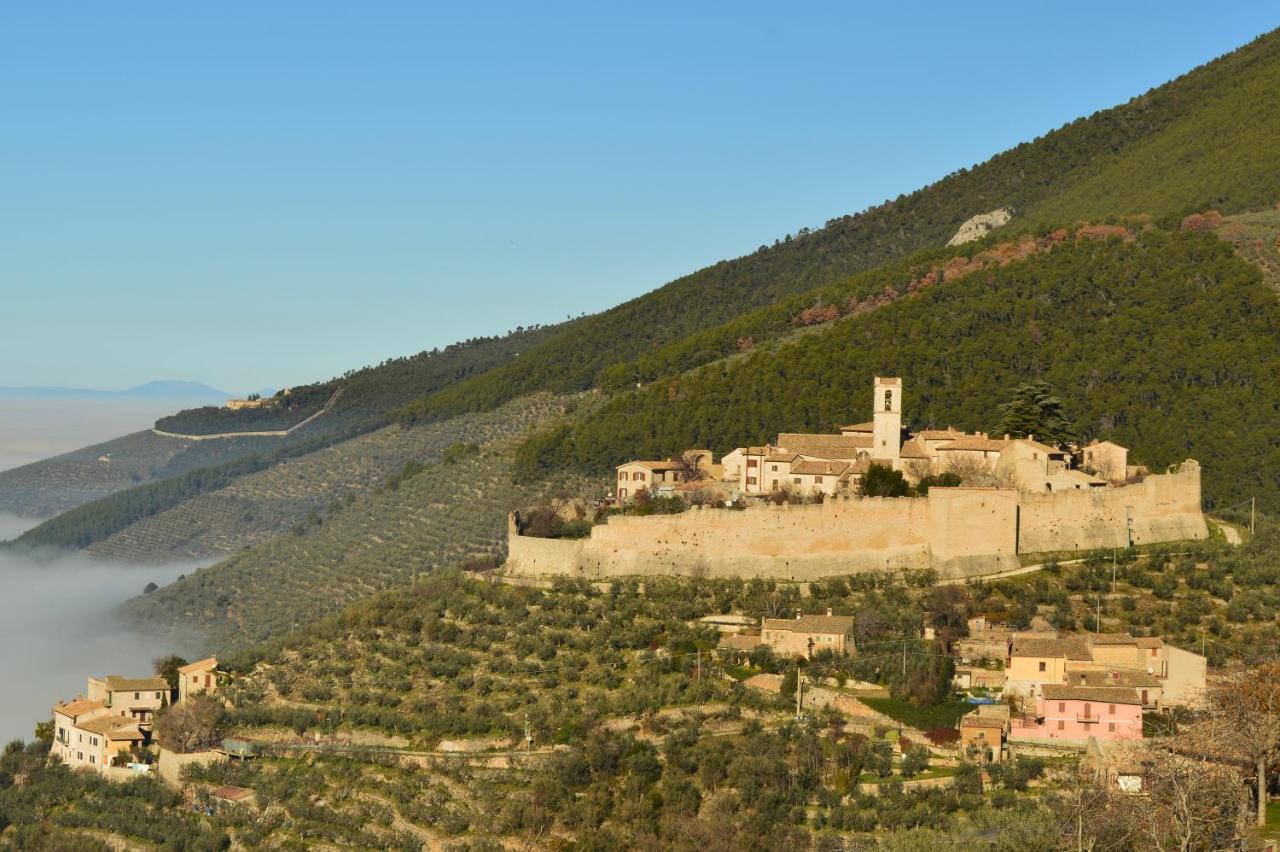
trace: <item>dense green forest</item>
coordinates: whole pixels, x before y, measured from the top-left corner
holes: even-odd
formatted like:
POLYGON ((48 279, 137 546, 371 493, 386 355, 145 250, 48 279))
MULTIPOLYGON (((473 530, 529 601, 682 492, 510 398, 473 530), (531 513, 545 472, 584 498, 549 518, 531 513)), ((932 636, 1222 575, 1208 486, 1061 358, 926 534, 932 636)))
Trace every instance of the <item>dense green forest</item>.
POLYGON ((759 308, 923 249, 942 245, 966 218, 1000 207, 1011 207, 1017 223, 1070 222, 1141 212, 1159 218, 1214 207, 1228 213, 1270 205, 1280 197, 1280 147, 1269 143, 1280 130, 1280 108, 1269 95, 1280 83, 1280 36, 1273 33, 1120 106, 1081 119, 910 194, 852 216, 841 217, 740 258, 722 262, 675 281, 651 293, 585 320, 530 351, 530 356, 445 389, 402 410, 398 416, 412 421, 490 407, 531 390, 577 391, 595 386, 605 368, 644 357, 655 349, 759 308))
POLYGON ((1210 502, 1279 496, 1280 447, 1271 439, 1280 405, 1280 307, 1255 268, 1234 255, 1230 246, 1211 234, 1151 230, 1129 241, 1114 238, 1070 243, 1048 253, 930 289, 876 311, 836 323, 776 348, 708 366, 675 380, 624 393, 574 423, 534 437, 521 448, 518 470, 524 475, 566 464, 598 473, 629 457, 664 457, 694 445, 719 452, 766 440, 779 431, 830 430, 834 424, 862 419, 868 409, 872 375, 898 375, 906 382, 905 414, 912 428, 953 425, 968 429, 994 429, 1009 389, 1035 377, 1049 382, 1068 403, 1068 413, 1081 435, 1112 438, 1134 449, 1132 457, 1157 469, 1193 456, 1205 465, 1205 493, 1210 502))

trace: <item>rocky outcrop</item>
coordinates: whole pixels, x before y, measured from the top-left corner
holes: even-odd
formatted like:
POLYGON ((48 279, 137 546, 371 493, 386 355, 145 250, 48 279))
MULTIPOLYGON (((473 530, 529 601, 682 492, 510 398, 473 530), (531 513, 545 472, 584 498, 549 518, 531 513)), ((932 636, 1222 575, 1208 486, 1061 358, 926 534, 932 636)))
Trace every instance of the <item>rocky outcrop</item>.
POLYGON ((947 246, 954 246, 980 239, 995 229, 1004 225, 1010 221, 1012 213, 1008 208, 1001 208, 990 212, 977 215, 964 222, 956 233, 948 242, 947 246))

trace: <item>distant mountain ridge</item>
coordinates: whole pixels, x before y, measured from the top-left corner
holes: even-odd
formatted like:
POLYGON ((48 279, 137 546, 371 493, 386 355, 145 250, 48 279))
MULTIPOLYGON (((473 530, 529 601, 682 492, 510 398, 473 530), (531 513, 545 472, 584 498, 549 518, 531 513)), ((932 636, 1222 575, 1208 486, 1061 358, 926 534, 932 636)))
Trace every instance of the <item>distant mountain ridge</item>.
POLYGON ((108 390, 51 386, 16 386, 0 387, 0 398, 14 398, 103 400, 162 399, 183 402, 222 402, 235 396, 199 382, 183 380, 156 380, 123 390, 108 390))

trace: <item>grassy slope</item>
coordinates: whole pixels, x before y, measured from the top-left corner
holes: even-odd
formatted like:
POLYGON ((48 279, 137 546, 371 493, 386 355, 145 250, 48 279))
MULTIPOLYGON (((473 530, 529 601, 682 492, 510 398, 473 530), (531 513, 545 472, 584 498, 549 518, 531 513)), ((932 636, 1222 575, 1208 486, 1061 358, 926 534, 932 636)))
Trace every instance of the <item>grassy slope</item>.
POLYGON ((941 245, 966 217, 1010 205, 1021 220, 1062 222, 1136 212, 1165 217, 1213 205, 1231 213, 1280 199, 1280 148, 1268 142, 1280 132, 1280 109, 1267 94, 1280 84, 1280 37, 1273 33, 1121 106, 1094 114, 885 205, 833 222, 811 234, 693 273, 649 294, 588 319, 534 349, 529 358, 448 388, 401 410, 402 418, 424 419, 493 405, 534 389, 581 390, 597 382, 601 370, 751 310, 926 247, 941 245))
POLYGON ((343 605, 383 589, 409 581, 413 576, 479 556, 500 555, 504 549, 507 512, 546 499, 554 493, 589 492, 586 481, 555 476, 518 486, 512 486, 509 471, 514 439, 507 437, 485 445, 481 451, 452 464, 437 462, 395 488, 362 496, 294 532, 278 536, 154 592, 125 603, 124 613, 131 621, 172 635, 186 648, 205 638, 212 649, 239 647, 340 610, 343 605))
POLYGON ((1257 437, 1270 434, 1280 403, 1280 305, 1255 268, 1233 256, 1229 245, 1211 235, 1153 232, 1128 245, 1116 240, 1078 244, 936 288, 861 317, 847 319, 770 351, 696 370, 673 385, 661 383, 619 395, 559 433, 524 447, 521 460, 528 465, 573 463, 587 470, 602 470, 626 457, 661 457, 686 446, 707 446, 721 452, 788 430, 823 429, 864 416, 870 375, 901 375, 907 381, 907 412, 912 426, 994 427, 997 405, 1017 383, 1041 376, 1057 386, 1086 433, 1113 437, 1134 449, 1134 457, 1157 468, 1193 456, 1205 463, 1206 496, 1224 501, 1254 495, 1275 500, 1280 450, 1257 437))
POLYGON ((519 400, 493 412, 467 416, 411 429, 391 426, 239 478, 223 489, 189 499, 170 509, 145 518, 86 549, 95 556, 134 561, 154 561, 221 556, 285 532, 314 513, 323 513, 333 504, 377 488, 409 462, 426 463, 438 461, 446 449, 459 442, 486 443, 524 431, 530 424, 562 412, 564 401, 544 394, 519 400))

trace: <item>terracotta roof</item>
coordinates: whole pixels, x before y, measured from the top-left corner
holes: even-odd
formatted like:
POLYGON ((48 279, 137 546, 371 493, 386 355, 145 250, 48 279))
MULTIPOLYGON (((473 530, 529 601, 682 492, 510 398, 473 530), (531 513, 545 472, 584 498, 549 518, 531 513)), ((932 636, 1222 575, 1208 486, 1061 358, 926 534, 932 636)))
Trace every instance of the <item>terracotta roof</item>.
POLYGON ((1044 699, 1051 701, 1064 700, 1073 700, 1094 701, 1102 703, 1132 704, 1137 705, 1141 703, 1137 693, 1133 688, 1123 687, 1099 687, 1050 684, 1044 684, 1041 689, 1044 699))
POLYGON ((939 451, 973 451, 998 452, 1004 449, 1007 444, 1003 439, 998 440, 977 436, 965 435, 939 447, 939 451))
POLYGON ((901 377, 880 377, 875 377, 875 384, 883 386, 901 386, 902 382, 901 377))
POLYGON ((901 458, 929 459, 930 455, 926 452, 920 442, 916 440, 912 440, 903 444, 900 451, 901 458))
POLYGON ((167 691, 171 688, 165 678, 158 676, 146 678, 126 678, 116 675, 111 675, 105 678, 105 689, 110 692, 121 691, 154 691, 158 690, 167 691))
POLYGON ((135 720, 116 716, 106 716, 76 724, 76 728, 88 732, 108 736, 112 739, 141 740, 145 738, 138 729, 135 720))
POLYGON ((1096 634, 1088 637, 1089 641, 1094 645, 1127 645, 1136 644, 1136 639, 1131 635, 1127 633, 1119 633, 1115 634, 1096 634))
POLYGON ((1004 729, 1006 725, 1006 721, 997 717, 981 716, 975 712, 962 716, 960 723, 961 727, 970 727, 995 728, 1004 729))
POLYGON ((1134 640, 1137 647, 1147 649, 1158 649, 1163 648, 1164 644, 1163 640, 1158 637, 1139 637, 1134 640))
POLYGON ((965 433, 952 427, 948 427, 946 430, 930 429, 915 433, 914 438, 929 440, 954 439, 964 436, 969 433, 965 433))
POLYGON ((859 451, 869 450, 872 445, 872 437, 864 434, 846 435, 837 435, 794 433, 781 433, 777 436, 779 447, 786 452, 821 458, 853 460, 859 451))
POLYGON ((820 460, 805 460, 792 465, 791 474, 824 475, 838 476, 844 473, 851 467, 850 463, 842 461, 820 460))
POLYGON ((216 656, 212 656, 201 660, 197 661, 178 668, 178 672, 184 674, 189 674, 198 672, 202 672, 216 668, 217 662, 216 656))
POLYGON ((1018 445, 1026 445, 1033 449, 1048 455, 1055 455, 1066 456, 1066 452, 1030 438, 1015 438, 1010 440, 1006 444, 1006 448, 1018 445))
POLYGON ((1162 682, 1151 673, 1127 670, 1090 670, 1091 671, 1068 672, 1066 678, 1069 685, 1096 687, 1113 687, 1149 688, 1162 686, 1162 682))
POLYGON ((745 455, 768 455, 772 452, 772 448, 764 446, 751 446, 749 447, 737 448, 745 455))
POLYGON ((669 470, 682 469, 684 466, 682 462, 668 460, 664 461, 638 460, 627 462, 617 466, 620 468, 635 465, 643 467, 650 470, 669 470))
POLYGON ((762 629, 783 630, 804 633, 843 634, 850 632, 853 628, 854 620, 851 616, 803 615, 799 618, 785 619, 764 618, 762 629))
POLYGON ((769 462, 790 463, 801 457, 797 453, 775 453, 766 457, 764 461, 769 462))
POLYGON ((73 701, 65 703, 60 703, 54 706, 53 711, 61 714, 73 719, 78 716, 91 711, 105 707, 105 702, 101 700, 77 699, 73 701))
POLYGON ((761 638, 759 634, 753 633, 751 634, 728 634, 722 637, 719 641, 717 647, 722 649, 731 650, 750 651, 762 644, 761 638))
POLYGON ((1073 660, 1092 661, 1092 655, 1083 637, 1071 636, 1062 636, 1050 639, 1015 636, 1011 653, 1012 657, 1029 657, 1064 658, 1073 660))
POLYGON ((845 425, 836 427, 841 431, 845 432, 874 433, 874 421, 861 423, 845 425))
POLYGON ((1085 449, 1091 448, 1112 447, 1120 449, 1128 449, 1109 440, 1099 441, 1095 438, 1091 443, 1086 446, 1085 449))

